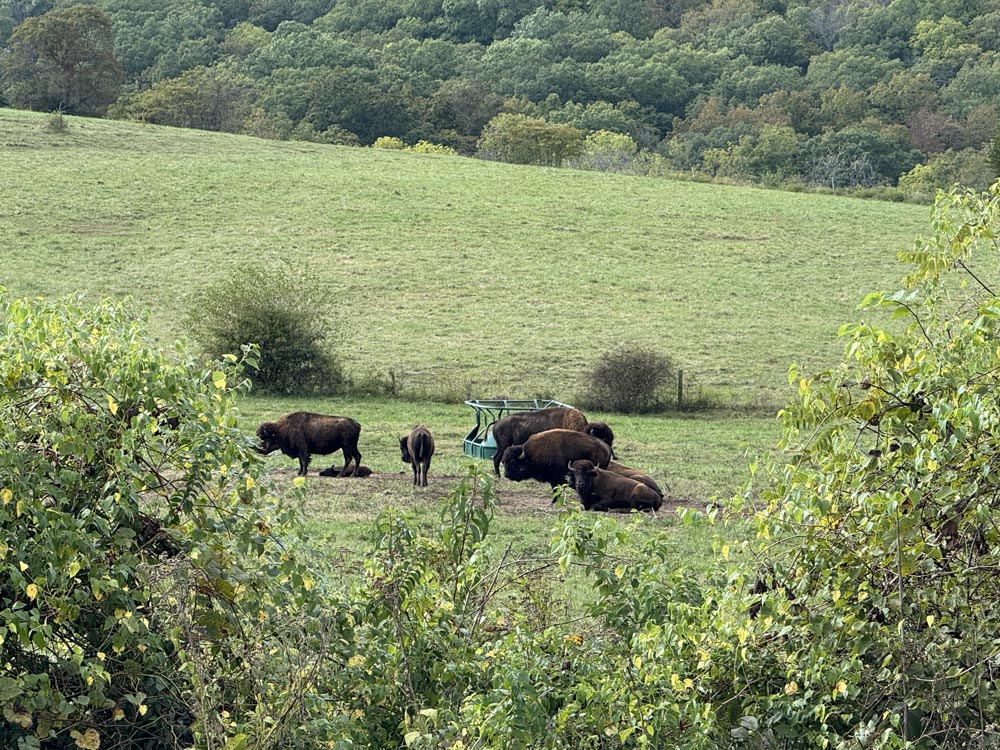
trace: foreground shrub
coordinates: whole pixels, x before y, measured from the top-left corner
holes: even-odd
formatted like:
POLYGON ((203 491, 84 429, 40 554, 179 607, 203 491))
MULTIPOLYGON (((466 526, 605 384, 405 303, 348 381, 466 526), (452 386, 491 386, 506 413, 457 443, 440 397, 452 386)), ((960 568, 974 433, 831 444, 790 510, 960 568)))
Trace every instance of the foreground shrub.
POLYGON ((764 569, 758 583, 757 619, 747 638, 759 660, 783 665, 785 686, 770 698, 751 701, 762 741, 766 732, 782 739, 782 747, 979 748, 1000 746, 1000 694, 995 687, 1000 638, 1000 481, 996 468, 1000 445, 1000 303, 996 237, 1000 229, 1000 185, 986 194, 952 192, 937 199, 933 237, 902 256, 912 265, 901 292, 870 294, 863 307, 876 313, 887 311, 903 325, 863 322, 843 327, 848 353, 843 365, 813 377, 790 371, 800 397, 783 411, 785 451, 767 464, 756 487, 767 507, 757 515, 764 569))
POLYGON ((583 405, 596 410, 626 413, 647 413, 662 409, 670 402, 669 388, 676 380, 676 369, 670 359, 655 351, 633 343, 626 343, 601 354, 593 369, 586 375, 580 400, 583 405))
POLYGON ((228 278, 197 293, 192 302, 187 321, 191 331, 208 355, 216 358, 240 352, 248 343, 258 345, 260 352, 256 370, 248 373, 255 388, 267 393, 333 394, 344 380, 337 358, 326 346, 326 336, 332 325, 329 307, 324 296, 308 283, 290 275, 286 269, 249 268, 236 270, 228 278))
POLYGON ((0 295, 0 569, 0 748, 146 748, 275 746, 287 740, 290 718, 310 683, 310 657, 318 648, 295 652, 278 648, 291 641, 335 641, 309 594, 310 580, 296 553, 297 518, 266 489, 252 441, 238 429, 232 402, 246 384, 242 369, 250 360, 231 357, 207 367, 178 346, 172 363, 154 348, 133 310, 110 303, 84 309, 72 302, 10 301, 0 295), (301 625, 306 613, 313 619, 307 632, 301 625))

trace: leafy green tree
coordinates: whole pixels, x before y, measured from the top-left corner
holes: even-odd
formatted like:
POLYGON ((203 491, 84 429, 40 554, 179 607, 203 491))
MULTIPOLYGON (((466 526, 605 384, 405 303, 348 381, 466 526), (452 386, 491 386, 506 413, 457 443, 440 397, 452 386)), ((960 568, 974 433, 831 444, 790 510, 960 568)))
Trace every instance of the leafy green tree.
POLYGON ((797 68, 778 65, 745 65, 746 59, 742 58, 716 80, 711 87, 711 93, 720 97, 730 105, 744 104, 749 106, 756 105, 761 97, 779 90, 788 91, 796 90, 803 87, 803 79, 801 73, 797 68))
POLYGON ((942 85, 952 78, 963 65, 976 59, 983 52, 972 40, 971 35, 965 25, 946 15, 937 20, 924 19, 918 22, 911 36, 910 45, 919 58, 914 66, 914 70, 927 73, 938 85, 942 85))
POLYGON ((329 11, 334 4, 334 0, 249 0, 248 16, 244 19, 269 31, 274 31, 282 22, 291 21, 308 25, 329 11))
POLYGON ((920 155, 909 143, 906 133, 893 130, 886 132, 860 127, 852 127, 836 132, 826 133, 811 139, 803 147, 803 158, 806 164, 807 179, 817 184, 833 187, 861 187, 879 184, 895 184, 900 176, 914 167, 920 160, 920 155))
POLYGON ((810 53, 814 51, 802 30, 783 17, 771 15, 752 25, 737 41, 737 49, 748 56, 754 65, 775 65, 805 69, 809 61, 810 53))
POLYGON ((957 185, 985 191, 1000 175, 990 167, 984 155, 977 149, 967 148, 959 150, 948 149, 942 153, 936 154, 925 163, 917 165, 911 171, 900 177, 899 187, 904 193, 930 200, 938 190, 948 190, 957 185))
POLYGON ((821 102, 819 117, 820 121, 827 130, 841 130, 863 121, 871 110, 868 99, 862 92, 847 86, 841 86, 835 89, 827 89, 820 92, 821 102))
POLYGON ((102 7, 114 21, 116 53, 128 77, 132 80, 148 84, 163 78, 174 77, 184 70, 214 62, 223 33, 223 16, 219 9, 196 0, 175 0, 165 3, 158 0, 104 0, 102 7))
POLYGON ((14 106, 38 110, 63 110, 69 113, 85 115, 100 115, 116 99, 123 79, 123 72, 114 51, 114 39, 111 18, 93 6, 82 5, 49 12, 41 16, 28 18, 16 27, 0 60, 0 82, 4 95, 14 106))
POLYGON ((548 123, 543 120, 519 114, 503 113, 493 118, 484 129, 479 142, 479 151, 485 158, 520 164, 535 164, 549 166, 561 166, 565 160, 582 153, 584 146, 583 133, 569 126, 548 123))
POLYGON ((996 111, 1000 111, 1000 56, 985 56, 982 60, 962 68, 951 81, 940 90, 941 110, 960 120, 976 107, 989 107, 996 111))
POLYGON ((911 70, 894 73, 889 80, 880 82, 870 90, 869 99, 876 108, 896 121, 903 121, 911 114, 922 108, 936 106, 938 88, 927 74, 918 74, 911 70))
POLYGON ((627 135, 611 131, 599 130, 588 135, 585 140, 584 152, 572 160, 571 165, 577 168, 590 169, 601 171, 631 172, 635 166, 638 148, 634 140, 627 135))
POLYGON ((897 60, 883 57, 871 52, 852 49, 839 49, 832 52, 824 53, 811 58, 806 77, 808 84, 820 90, 837 89, 843 86, 866 93, 879 83, 888 80, 895 74, 903 71, 904 65, 897 60))
POLYGON ((119 102, 113 109, 111 114, 157 124, 235 133, 242 132, 250 113, 256 91, 251 80, 218 67, 208 68, 200 67, 185 72, 177 78, 160 81, 147 90, 119 102))
MULTIPOLYGON (((64 749, 129 747, 172 750, 178 746, 221 747, 231 740, 262 747, 288 739, 290 726, 278 707, 298 705, 296 695, 312 683, 297 678, 283 655, 293 633, 303 634, 302 613, 311 610, 311 577, 298 557, 297 517, 267 489, 252 441, 238 425, 233 399, 246 385, 244 367, 254 362, 248 351, 214 363, 195 359, 181 343, 166 357, 145 331, 143 317, 129 306, 109 303, 83 307, 78 301, 14 300, 0 297, 0 508, 0 747, 64 749)), ((325 627, 315 620, 312 631, 319 634, 325 627)))
POLYGON ((476 143, 484 127, 503 107, 503 99, 489 90, 476 79, 454 78, 443 82, 431 96, 420 104, 423 108, 423 119, 433 127, 435 141, 447 144, 461 153, 469 155, 475 153, 476 143))
POLYGON ((993 175, 997 178, 1000 178, 1000 129, 998 129, 991 142, 987 156, 987 160, 990 167, 993 171, 993 175))
POLYGON ((238 57, 245 57, 268 44, 270 40, 270 34, 262 28, 246 22, 240 22, 228 31, 223 41, 218 48, 222 54, 238 57))

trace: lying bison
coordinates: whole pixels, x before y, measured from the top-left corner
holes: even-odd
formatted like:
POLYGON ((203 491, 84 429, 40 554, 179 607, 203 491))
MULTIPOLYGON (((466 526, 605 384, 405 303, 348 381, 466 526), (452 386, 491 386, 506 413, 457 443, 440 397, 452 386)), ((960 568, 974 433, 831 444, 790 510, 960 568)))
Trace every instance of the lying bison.
POLYGON ((573 475, 573 485, 580 498, 585 510, 600 511, 623 510, 658 510, 662 503, 661 495, 648 486, 634 479, 599 468, 588 460, 575 460, 568 465, 573 475))
POLYGON ((523 443, 507 447, 502 458, 505 476, 514 481, 530 479, 549 483, 553 488, 566 482, 568 463, 580 459, 587 459, 599 466, 606 467, 611 459, 611 448, 602 440, 578 431, 565 429, 552 429, 532 435, 523 443))
POLYGON ((402 462, 411 464, 413 472, 413 485, 427 486, 427 474, 431 460, 435 450, 434 440, 429 430, 422 423, 414 427, 409 436, 399 438, 402 462))
MULTIPOLYGON (((320 477, 341 477, 343 468, 336 465, 332 465, 318 472, 320 477)), ((351 476, 361 478, 371 476, 372 470, 369 466, 361 465, 357 467, 351 476)))
POLYGON ((495 475, 500 476, 500 467, 505 450, 510 446, 522 444, 532 435, 551 429, 564 429, 589 433, 611 445, 614 437, 611 428, 605 423, 601 422, 589 423, 585 415, 577 409, 570 407, 549 407, 535 411, 514 413, 497 420, 492 427, 492 432, 497 448, 493 458, 495 475))
POLYGON ((361 426, 356 420, 346 417, 332 416, 306 412, 295 412, 281 416, 276 422, 265 422, 260 425, 256 433, 261 442, 260 452, 266 455, 278 450, 282 451, 285 455, 299 460, 299 476, 306 475, 312 454, 330 454, 342 449, 344 457, 344 466, 340 476, 346 476, 348 467, 353 460, 354 466, 350 476, 356 476, 360 465, 361 456, 358 447, 361 426))
POLYGON ((612 457, 615 458, 613 447, 614 434, 610 426, 605 422, 588 422, 583 431, 587 434, 597 438, 608 444, 609 447, 612 447, 612 457))
POLYGON ((613 460, 607 465, 607 471, 632 479, 646 485, 656 492, 662 498, 663 492, 657 483, 650 477, 639 470, 624 465, 613 460))

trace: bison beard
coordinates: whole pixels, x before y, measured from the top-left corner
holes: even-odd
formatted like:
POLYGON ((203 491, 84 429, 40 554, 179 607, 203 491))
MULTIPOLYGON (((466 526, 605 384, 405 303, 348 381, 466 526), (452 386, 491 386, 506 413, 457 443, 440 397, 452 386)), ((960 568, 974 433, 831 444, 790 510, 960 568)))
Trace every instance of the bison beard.
POLYGON ((347 470, 353 460, 354 466, 351 475, 355 476, 360 466, 361 455, 358 448, 361 425, 351 418, 303 412, 295 412, 281 416, 276 422, 262 422, 256 433, 261 442, 260 452, 266 455, 279 450, 285 455, 299 460, 299 476, 306 475, 312 454, 324 455, 343 450, 344 466, 341 475, 347 475, 347 470))

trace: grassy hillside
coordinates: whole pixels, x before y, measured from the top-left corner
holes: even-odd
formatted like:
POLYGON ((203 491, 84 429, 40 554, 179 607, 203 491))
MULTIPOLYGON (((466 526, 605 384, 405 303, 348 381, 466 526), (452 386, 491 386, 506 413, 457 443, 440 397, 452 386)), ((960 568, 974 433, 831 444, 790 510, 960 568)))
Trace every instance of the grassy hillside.
POLYGON ((347 371, 356 377, 393 371, 405 390, 427 396, 551 396, 571 401, 596 354, 623 340, 641 342, 671 356, 699 382, 744 403, 774 404, 783 401, 789 361, 820 369, 840 356, 835 334, 865 292, 892 285, 901 272, 893 257, 926 228, 928 210, 917 206, 502 164, 466 159, 257 139, 118 122, 69 118, 67 132, 47 132, 45 116, 0 109, 0 264, 3 282, 14 295, 133 295, 150 310, 153 331, 168 340, 182 334, 188 293, 244 265, 272 264, 313 279, 342 312, 331 338, 339 342, 347 371))

